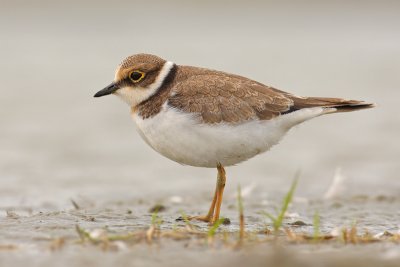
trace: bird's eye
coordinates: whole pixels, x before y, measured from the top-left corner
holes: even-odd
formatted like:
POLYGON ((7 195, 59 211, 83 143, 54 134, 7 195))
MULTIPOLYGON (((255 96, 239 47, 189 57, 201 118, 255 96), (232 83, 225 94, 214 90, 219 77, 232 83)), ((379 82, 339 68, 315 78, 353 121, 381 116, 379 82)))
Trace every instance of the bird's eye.
POLYGON ((144 73, 140 71, 132 71, 129 76, 130 80, 135 83, 139 82, 141 80, 145 77, 145 73, 144 73))

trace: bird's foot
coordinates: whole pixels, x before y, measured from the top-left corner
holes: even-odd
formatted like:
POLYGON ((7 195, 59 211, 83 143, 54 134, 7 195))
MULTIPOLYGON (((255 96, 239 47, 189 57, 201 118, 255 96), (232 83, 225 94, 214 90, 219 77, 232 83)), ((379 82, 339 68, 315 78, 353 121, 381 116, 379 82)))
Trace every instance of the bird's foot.
MULTIPOLYGON (((178 221, 190 221, 195 220, 199 221, 206 222, 210 225, 214 225, 214 224, 221 219, 217 218, 214 218, 211 216, 206 215, 204 216, 187 216, 183 217, 181 216, 175 220, 178 221)), ((222 221, 221 223, 224 225, 229 225, 231 222, 229 218, 222 218, 221 217, 222 221)))
POLYGON ((205 215, 207 216, 181 216, 176 219, 176 221, 189 221, 196 220, 210 223, 212 220, 212 218, 213 217, 205 215))

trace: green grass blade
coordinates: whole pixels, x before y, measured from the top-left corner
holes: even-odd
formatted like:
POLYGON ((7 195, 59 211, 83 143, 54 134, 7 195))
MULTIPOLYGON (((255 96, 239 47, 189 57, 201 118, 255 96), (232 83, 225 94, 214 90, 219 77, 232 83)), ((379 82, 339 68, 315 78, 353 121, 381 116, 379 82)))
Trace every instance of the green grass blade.
POLYGON ((277 218, 276 217, 277 229, 275 230, 279 230, 283 223, 284 216, 287 210, 289 205, 292 201, 293 196, 297 185, 299 173, 297 173, 295 178, 288 193, 286 195, 283 201, 282 207, 279 214, 277 218))
POLYGON ((313 238, 314 240, 318 240, 320 236, 320 217, 318 211, 316 211, 314 215, 313 222, 314 231, 313 238))
POLYGON ((214 237, 216 233, 216 232, 220 225, 224 222, 225 218, 221 218, 219 219, 212 225, 208 231, 208 237, 214 237))
POLYGON ((295 190, 296 189, 300 173, 301 172, 297 172, 293 181, 291 187, 289 191, 285 196, 283 200, 282 206, 276 218, 272 215, 266 212, 261 212, 272 221, 274 228, 275 233, 278 232, 281 227, 282 227, 284 216, 287 210, 289 205, 292 201, 295 190))

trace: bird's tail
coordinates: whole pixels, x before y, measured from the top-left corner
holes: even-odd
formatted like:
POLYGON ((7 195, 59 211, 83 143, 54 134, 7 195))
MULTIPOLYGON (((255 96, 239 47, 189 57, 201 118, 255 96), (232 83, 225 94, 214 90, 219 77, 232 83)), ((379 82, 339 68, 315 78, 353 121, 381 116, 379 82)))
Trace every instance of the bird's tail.
POLYGON ((293 99, 294 101, 294 107, 297 109, 309 108, 314 107, 321 107, 325 109, 324 115, 325 114, 341 112, 347 112, 371 108, 375 107, 375 104, 362 101, 352 100, 348 100, 337 98, 312 97, 311 97, 305 98, 297 98, 293 99))

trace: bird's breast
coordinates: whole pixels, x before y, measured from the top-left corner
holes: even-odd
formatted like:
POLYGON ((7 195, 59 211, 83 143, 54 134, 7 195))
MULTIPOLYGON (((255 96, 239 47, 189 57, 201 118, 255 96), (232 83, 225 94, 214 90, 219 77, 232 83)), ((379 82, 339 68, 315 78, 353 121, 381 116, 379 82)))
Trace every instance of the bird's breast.
POLYGON ((223 123, 211 124, 201 123, 194 114, 182 112, 164 105, 163 109, 155 116, 148 118, 143 118, 136 112, 132 111, 132 116, 137 126, 138 131, 143 139, 155 150, 164 156, 172 160, 182 164, 201 167, 215 167, 218 162, 225 166, 235 165, 267 150, 278 142, 290 128, 286 122, 281 117, 267 121, 254 120, 236 125, 223 123))

